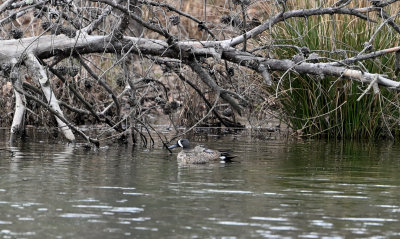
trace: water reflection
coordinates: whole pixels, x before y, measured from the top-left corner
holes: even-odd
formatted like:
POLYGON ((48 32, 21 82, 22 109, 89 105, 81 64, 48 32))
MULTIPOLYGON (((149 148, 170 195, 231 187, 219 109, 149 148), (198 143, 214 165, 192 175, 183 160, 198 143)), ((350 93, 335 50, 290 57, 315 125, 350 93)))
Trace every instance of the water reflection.
POLYGON ((331 237, 335 238, 395 237, 399 234, 397 228, 400 210, 399 146, 386 144, 304 141, 299 142, 254 140, 247 136, 229 135, 217 139, 201 137, 191 139, 195 143, 208 144, 214 148, 233 148, 238 156, 236 163, 217 165, 204 165, 196 167, 178 167, 175 156, 161 149, 144 149, 121 146, 113 146, 95 151, 87 151, 82 148, 48 142, 26 143, 12 147, 3 143, 12 153, 0 150, 0 238, 218 238, 314 238, 331 237))

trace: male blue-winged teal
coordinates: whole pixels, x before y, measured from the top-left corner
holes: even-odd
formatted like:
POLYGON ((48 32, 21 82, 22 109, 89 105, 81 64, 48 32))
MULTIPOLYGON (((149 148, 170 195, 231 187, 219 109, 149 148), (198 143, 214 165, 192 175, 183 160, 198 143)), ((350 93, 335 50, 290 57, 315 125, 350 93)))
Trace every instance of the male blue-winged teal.
POLYGON ((223 152, 209 149, 203 146, 197 146, 193 148, 190 147, 189 139, 179 139, 177 143, 168 147, 170 150, 177 147, 181 147, 182 151, 177 155, 177 159, 178 163, 183 164, 203 164, 211 162, 215 162, 219 161, 224 162, 229 162, 232 158, 237 157, 231 155, 227 152, 223 152))

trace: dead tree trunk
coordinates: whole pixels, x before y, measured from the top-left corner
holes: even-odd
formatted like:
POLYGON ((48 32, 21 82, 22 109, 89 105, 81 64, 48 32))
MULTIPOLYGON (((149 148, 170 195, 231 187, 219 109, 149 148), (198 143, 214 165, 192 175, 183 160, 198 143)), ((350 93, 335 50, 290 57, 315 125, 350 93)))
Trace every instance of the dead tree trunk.
MULTIPOLYGON (((14 89, 15 101, 15 108, 14 115, 11 127, 10 141, 13 142, 17 140, 19 138, 23 136, 25 129, 25 123, 26 101, 25 96, 14 89)), ((20 76, 16 73, 15 68, 14 70, 11 74, 12 78, 12 82, 15 88, 22 88, 22 84, 20 76)), ((15 60, 11 61, 15 63, 15 60)))
MULTIPOLYGON (((83 118, 93 118, 94 124, 105 124, 108 130, 113 130, 120 135, 126 133, 121 125, 122 121, 138 124, 150 132, 153 128, 146 118, 148 112, 164 109, 173 102, 177 105, 185 101, 167 92, 172 88, 176 88, 177 94, 188 94, 185 87, 168 78, 168 74, 187 79, 195 86, 194 82, 205 89, 196 91, 207 102, 216 97, 218 101, 211 109, 218 117, 217 107, 219 102, 233 110, 237 114, 241 114, 249 103, 249 98, 255 97, 251 90, 276 86, 273 79, 289 72, 321 76, 331 76, 342 79, 367 83, 366 91, 373 89, 375 94, 380 94, 378 86, 398 91, 400 83, 382 72, 368 72, 363 65, 358 63, 390 54, 398 54, 400 47, 395 45, 381 49, 373 49, 368 45, 361 51, 336 57, 320 57, 305 46, 289 45, 274 45, 273 41, 264 41, 274 29, 280 27, 290 19, 307 19, 316 16, 345 16, 372 24, 380 24, 393 30, 393 34, 400 34, 400 28, 396 22, 397 15, 389 16, 387 10, 398 7, 398 1, 369 1, 362 7, 350 1, 340 5, 324 3, 309 9, 296 9, 296 4, 291 5, 286 1, 233 1, 234 6, 226 16, 218 16, 216 12, 208 17, 205 11, 204 21, 195 17, 193 12, 184 12, 182 6, 174 5, 173 1, 151 1, 147 0, 123 1, 99 0, 61 1, 4 1, 0 6, 0 24, 11 31, 0 31, 0 62, 4 76, 12 74, 16 105, 11 129, 12 141, 16 138, 23 128, 26 101, 37 100, 38 96, 44 96, 47 104, 45 108, 56 117, 58 127, 68 141, 75 141, 75 131, 91 142, 98 142, 86 135, 65 117, 59 103, 69 88, 72 93, 61 102, 69 111, 81 114, 83 118), (24 64, 40 90, 33 95, 24 92, 22 78, 15 75, 24 64), (238 81, 243 79, 234 72, 243 74, 258 73, 266 84, 265 86, 239 85, 238 81), (272 57, 263 50, 285 48, 292 48, 303 55, 288 58, 272 57), (53 76, 47 69, 51 70, 62 82, 64 95, 58 95, 51 80, 53 76), (267 14, 259 13, 261 19, 251 16, 256 10, 268 8, 274 10, 267 14), (92 87, 97 87, 98 99, 94 100, 89 92, 92 87), (76 64, 81 69, 79 73, 68 70, 68 65, 76 64), (130 97, 117 97, 126 90, 132 91, 130 97), (124 72, 122 84, 118 83, 118 72, 124 72), (129 105, 129 110, 121 113, 120 105, 129 105), (130 62, 133 54, 140 60, 135 63, 130 62), (75 105, 79 101, 83 106, 75 105), (69 77, 62 76, 69 73, 69 77)), ((130 129, 142 136, 142 130, 131 125, 130 129)), ((312 0, 310 6, 318 4, 312 0)), ((384 28, 378 27, 377 33, 384 28)), ((212 7, 203 7, 212 11, 212 7)))

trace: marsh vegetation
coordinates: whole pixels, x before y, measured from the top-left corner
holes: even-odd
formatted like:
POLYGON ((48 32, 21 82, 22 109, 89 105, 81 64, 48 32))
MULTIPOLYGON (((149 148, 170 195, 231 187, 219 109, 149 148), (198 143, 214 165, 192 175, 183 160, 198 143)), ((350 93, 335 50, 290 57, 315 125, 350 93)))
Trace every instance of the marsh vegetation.
POLYGON ((396 79, 400 69, 398 10, 400 5, 397 0, 375 1, 334 1, 228 0, 156 1, 142 0, 122 1, 100 0, 7 0, 0 3, 0 55, 2 96, 0 102, 3 109, 0 119, 0 125, 11 127, 11 141, 23 138, 26 125, 54 127, 69 141, 76 141, 76 135, 94 145, 111 139, 132 144, 152 144, 154 135, 165 143, 170 140, 156 126, 160 123, 170 125, 182 134, 198 126, 237 128, 266 128, 270 131, 278 130, 281 122, 295 135, 309 137, 358 138, 396 137, 399 133, 399 108, 398 91, 400 84, 396 79), (99 127, 100 131, 89 132, 81 130, 83 125, 99 127), (180 125, 187 128, 179 130, 180 125))

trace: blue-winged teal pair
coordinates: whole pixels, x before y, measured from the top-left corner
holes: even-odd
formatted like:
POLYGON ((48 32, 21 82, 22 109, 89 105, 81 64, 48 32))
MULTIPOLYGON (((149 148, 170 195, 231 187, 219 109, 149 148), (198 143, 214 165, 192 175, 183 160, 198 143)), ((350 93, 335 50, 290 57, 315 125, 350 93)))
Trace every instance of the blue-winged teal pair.
POLYGON ((190 147, 189 140, 185 139, 179 139, 176 144, 169 146, 169 150, 177 147, 181 147, 182 151, 178 153, 177 158, 178 163, 183 164, 202 164, 221 161, 222 162, 227 162, 232 161, 230 160, 236 156, 229 155, 229 153, 221 151, 211 150, 203 146, 197 146, 193 148, 190 147))

